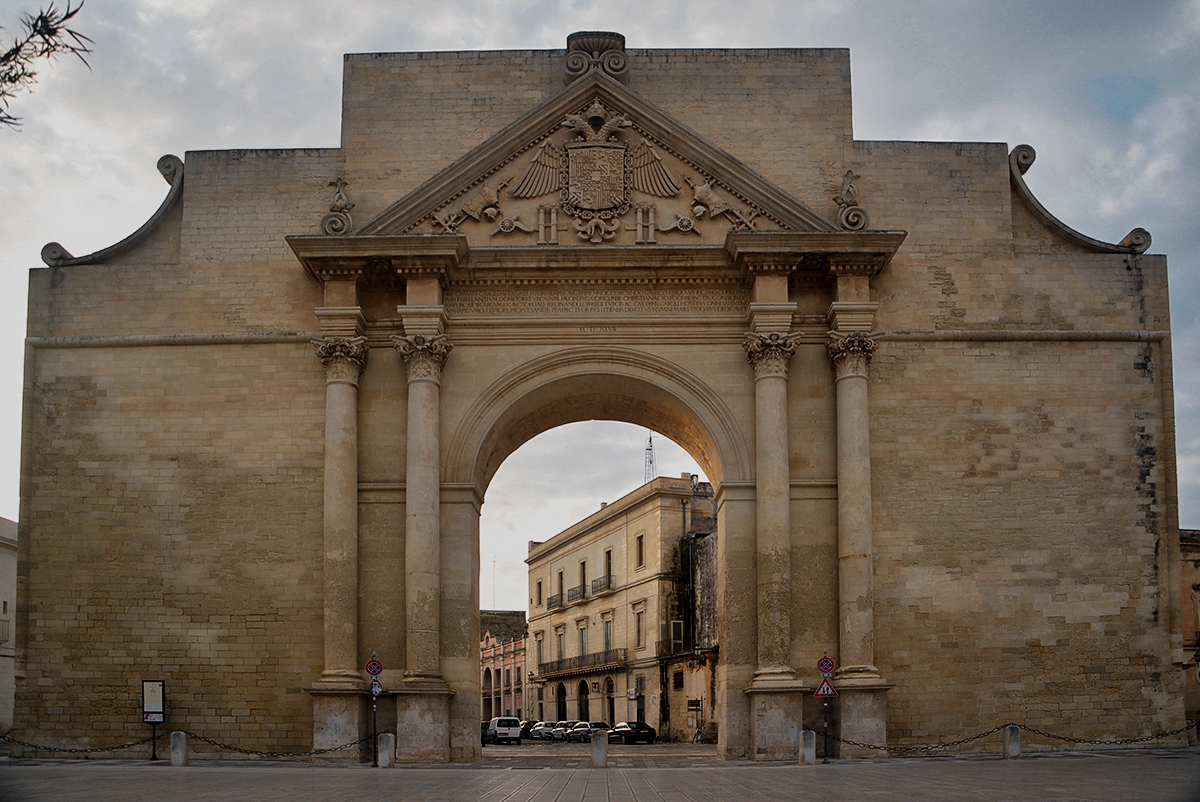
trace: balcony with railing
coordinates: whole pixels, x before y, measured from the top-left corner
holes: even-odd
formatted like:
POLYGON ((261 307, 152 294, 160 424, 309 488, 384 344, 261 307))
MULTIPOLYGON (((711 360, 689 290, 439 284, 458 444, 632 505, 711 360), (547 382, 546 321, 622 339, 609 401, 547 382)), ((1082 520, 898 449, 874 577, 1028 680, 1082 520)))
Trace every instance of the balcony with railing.
POLYGON ((616 589, 615 577, 612 575, 605 575, 593 580, 591 584, 591 592, 593 596, 611 592, 616 589))
POLYGON ((566 600, 568 604, 585 599, 587 589, 585 585, 580 585, 567 590, 567 598, 566 600))
POLYGON ((546 606, 548 610, 554 609, 563 606, 563 598, 561 594, 557 594, 547 597, 546 606))
POLYGON ((551 678, 577 674, 611 670, 623 668, 626 663, 626 649, 613 649, 539 664, 538 673, 541 678, 551 678))

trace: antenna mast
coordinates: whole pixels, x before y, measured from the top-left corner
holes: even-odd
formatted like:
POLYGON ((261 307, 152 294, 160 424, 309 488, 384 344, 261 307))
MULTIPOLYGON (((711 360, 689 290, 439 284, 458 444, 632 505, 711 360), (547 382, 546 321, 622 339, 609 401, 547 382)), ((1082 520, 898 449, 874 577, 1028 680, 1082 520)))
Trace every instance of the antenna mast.
POLYGON ((654 435, 650 430, 646 441, 645 453, 644 483, 648 483, 657 477, 657 473, 652 435, 654 435))

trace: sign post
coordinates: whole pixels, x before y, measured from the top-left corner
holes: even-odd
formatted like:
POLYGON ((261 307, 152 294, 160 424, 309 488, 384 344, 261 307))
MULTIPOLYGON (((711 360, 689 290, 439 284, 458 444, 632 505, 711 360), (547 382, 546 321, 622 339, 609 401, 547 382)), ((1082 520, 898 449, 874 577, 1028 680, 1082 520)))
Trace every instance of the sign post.
POLYGON ((370 677, 370 690, 372 697, 372 731, 373 767, 378 767, 377 700, 384 690, 378 676, 383 671, 383 665, 376 657, 376 653, 373 651, 371 660, 366 664, 365 668, 370 677))
POLYGON ((829 714, 829 698, 836 697, 838 693, 830 681, 831 675, 835 667, 835 662, 828 655, 827 650, 818 662, 817 666, 822 678, 813 696, 823 700, 823 725, 824 731, 823 744, 823 763, 828 764, 829 714))
POLYGON ((152 754, 149 760, 158 761, 156 749, 157 739, 156 727, 165 720, 165 709, 164 692, 165 680, 143 680, 142 687, 143 722, 152 725, 152 754))

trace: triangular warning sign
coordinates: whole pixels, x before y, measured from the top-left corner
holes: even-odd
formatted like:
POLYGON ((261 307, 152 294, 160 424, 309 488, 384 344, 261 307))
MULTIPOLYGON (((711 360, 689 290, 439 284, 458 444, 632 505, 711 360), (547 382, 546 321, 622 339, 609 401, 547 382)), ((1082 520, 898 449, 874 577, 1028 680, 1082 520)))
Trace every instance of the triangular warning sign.
POLYGON ((818 698, 829 697, 835 697, 839 695, 831 683, 828 678, 824 678, 819 685, 814 694, 814 697, 818 698))

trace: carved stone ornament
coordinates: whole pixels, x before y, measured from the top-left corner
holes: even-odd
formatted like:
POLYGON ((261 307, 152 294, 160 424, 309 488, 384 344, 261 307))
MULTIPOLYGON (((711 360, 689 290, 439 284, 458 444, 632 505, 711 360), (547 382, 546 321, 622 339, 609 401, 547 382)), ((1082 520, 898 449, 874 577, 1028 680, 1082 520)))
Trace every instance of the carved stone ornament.
POLYGON ((323 234, 336 236, 348 233, 353 227, 353 221, 349 214, 350 210, 354 208, 355 204, 349 200, 345 193, 345 188, 349 185, 339 176, 335 181, 330 182, 329 187, 335 187, 334 200, 329 209, 329 213, 321 220, 320 227, 323 234))
POLYGON ((569 85, 595 68, 624 84, 628 73, 628 64, 625 52, 625 39, 623 35, 614 32, 589 31, 574 33, 568 36, 564 81, 569 85))
POLYGON ((838 379, 848 376, 867 376, 870 359, 876 348, 878 338, 883 336, 883 332, 874 332, 870 334, 859 332, 846 333, 830 330, 827 352, 834 368, 838 379))
POLYGON ((795 352, 800 334, 790 335, 778 332, 763 334, 750 332, 745 335, 743 347, 758 379, 769 377, 787 378, 788 373, 788 363, 795 352))
POLYGON ((839 223, 844 229, 853 231, 862 230, 869 226, 869 217, 866 211, 858 204, 858 187, 856 182, 861 177, 854 174, 852 170, 847 170, 843 182, 841 194, 833 199, 839 208, 839 223))
POLYGON ((324 338, 314 337, 309 340, 315 345, 315 353, 325 367, 327 383, 340 382, 356 384, 367 362, 369 351, 366 337, 360 336, 353 338, 324 338))
POLYGON ((394 335, 392 339, 394 346, 406 363, 409 382, 420 381, 429 381, 440 383, 441 373, 448 355, 453 347, 446 334, 427 336, 418 334, 409 336, 394 335))

